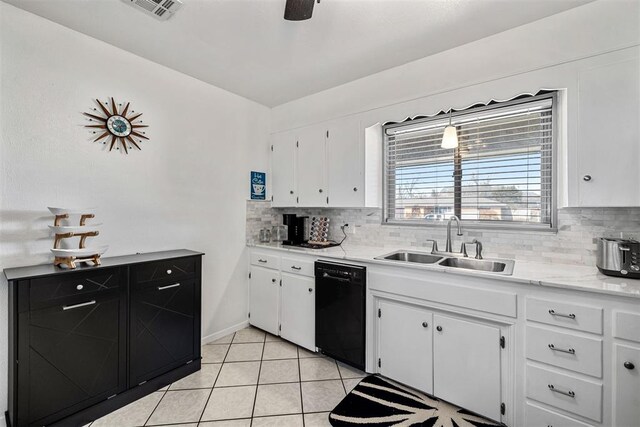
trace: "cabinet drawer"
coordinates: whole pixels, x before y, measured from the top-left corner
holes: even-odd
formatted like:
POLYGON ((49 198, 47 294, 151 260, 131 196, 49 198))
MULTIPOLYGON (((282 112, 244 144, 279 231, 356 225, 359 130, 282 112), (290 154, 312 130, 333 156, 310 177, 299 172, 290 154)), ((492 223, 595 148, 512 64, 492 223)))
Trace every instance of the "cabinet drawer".
POLYGON ((280 258, 278 255, 270 253, 257 251, 251 251, 251 265, 259 266, 272 269, 280 269, 280 258))
POLYGON ((534 298, 526 298, 526 314, 527 320, 578 330, 599 334, 602 334, 603 328, 603 309, 600 307, 596 307, 565 303, 534 298))
POLYGON ((582 337, 567 333, 558 332, 535 326, 528 325, 526 331, 526 354, 527 358, 601 378, 602 374, 602 340, 600 339, 582 337))
POLYGON ((600 422, 602 417, 602 384, 585 380, 569 375, 545 369, 527 365, 526 372, 526 393, 527 397, 588 418, 600 422))
POLYGON ((175 280, 187 277, 192 277, 196 272, 196 257, 188 257, 186 258, 179 258, 157 261, 136 265, 134 268, 134 283, 140 283, 168 279, 175 280))
POLYGON ((67 298, 75 296, 86 295, 101 291, 106 291, 112 289, 118 288, 120 284, 119 275, 120 270, 115 268, 103 269, 88 272, 84 271, 31 280, 29 290, 29 298, 31 309, 58 304, 61 298, 67 298))
POLYGON ((297 274, 310 277, 314 277, 314 259, 295 257, 282 257, 281 266, 282 272, 297 274))
POLYGON ((625 312, 620 312, 616 311, 614 321, 614 337, 619 338, 640 342, 640 314, 625 312))
POLYGON ((530 427, 592 427, 589 425, 584 423, 563 415, 539 407, 528 403, 526 405, 526 419, 525 426, 530 427))

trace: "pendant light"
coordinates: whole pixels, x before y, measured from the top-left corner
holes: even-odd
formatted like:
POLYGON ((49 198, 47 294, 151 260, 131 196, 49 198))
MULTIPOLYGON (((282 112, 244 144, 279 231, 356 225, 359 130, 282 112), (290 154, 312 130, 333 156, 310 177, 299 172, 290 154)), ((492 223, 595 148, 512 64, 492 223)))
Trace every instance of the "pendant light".
POLYGON ((452 112, 451 108, 449 112, 450 114, 450 119, 449 124, 444 130, 441 146, 441 148, 448 149, 454 149, 458 147, 458 140, 457 131, 456 127, 452 125, 452 112))

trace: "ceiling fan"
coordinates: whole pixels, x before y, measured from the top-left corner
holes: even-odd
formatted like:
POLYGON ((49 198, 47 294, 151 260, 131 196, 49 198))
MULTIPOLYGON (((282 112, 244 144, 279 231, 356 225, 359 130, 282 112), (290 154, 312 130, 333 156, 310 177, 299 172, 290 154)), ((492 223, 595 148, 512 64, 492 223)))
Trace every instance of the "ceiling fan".
POLYGON ((320 3, 320 0, 286 0, 285 10, 284 15, 284 20, 294 21, 298 21, 310 19, 312 15, 315 2, 320 3))

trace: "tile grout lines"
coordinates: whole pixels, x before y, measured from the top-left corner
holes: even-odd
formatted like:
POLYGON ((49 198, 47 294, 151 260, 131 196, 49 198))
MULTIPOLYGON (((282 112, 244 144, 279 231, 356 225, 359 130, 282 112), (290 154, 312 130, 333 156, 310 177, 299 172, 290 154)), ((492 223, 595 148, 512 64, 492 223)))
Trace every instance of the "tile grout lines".
MULTIPOLYGON (((203 345, 203 347, 209 345, 216 346, 227 345, 223 356, 220 352, 216 353, 216 362, 202 362, 203 365, 219 365, 219 369, 216 374, 211 387, 199 387, 197 382, 194 387, 171 389, 172 384, 168 385, 165 391, 160 390, 156 392, 162 392, 162 396, 155 405, 149 416, 147 416, 144 425, 148 425, 164 399, 168 396, 170 391, 209 390, 209 393, 197 421, 190 421, 174 423, 152 424, 156 426, 175 426, 192 423, 199 425, 206 422, 213 421, 217 422, 222 421, 243 420, 254 426, 254 420, 264 418, 294 416, 300 415, 302 427, 306 426, 305 414, 319 414, 329 412, 325 410, 305 411, 303 383, 313 383, 339 380, 344 394, 348 394, 346 382, 349 378, 344 377, 340 367, 340 362, 332 358, 313 353, 308 357, 302 357, 307 354, 307 350, 280 338, 268 340, 271 336, 265 332, 261 341, 251 336, 237 335, 240 331, 230 334, 229 343, 212 343, 203 345), (217 389, 221 389, 254 386, 255 388, 250 417, 208 420, 203 417, 208 405, 212 402, 213 392, 217 389), (300 412, 288 414, 274 414, 256 415, 258 389, 261 385, 267 386, 288 384, 292 385, 298 383, 300 402, 300 412), (255 384, 218 385, 223 367, 229 364, 248 363, 259 362, 258 376, 255 384), (276 361, 296 361, 298 377, 297 381, 278 381, 261 384, 260 380, 265 360, 269 362, 276 361), (333 361, 338 376, 334 378, 310 379, 303 381, 302 374, 302 361, 313 359, 325 359, 333 361), (248 356, 250 360, 227 360, 231 357, 238 357, 232 355, 232 346, 244 344, 262 344, 260 355, 257 361, 254 356, 248 356), (294 356, 271 359, 265 359, 268 342, 277 343, 285 343, 295 347, 294 356), (246 340, 249 342, 237 342, 236 339, 246 340)), ((355 375, 352 379, 362 379, 355 375)), ((344 375, 351 376, 347 370, 344 375)))
POLYGON ((302 387, 302 379, 300 361, 300 347, 297 347, 296 350, 297 360, 299 380, 298 385, 299 383, 301 409, 302 417, 303 427, 305 427, 304 406, 302 387))
POLYGON ((234 332, 226 352, 219 369, 216 375, 216 377, 210 391, 209 396, 208 396, 197 423, 198 426, 202 422, 202 418, 206 409, 212 394, 221 372, 224 365, 224 361, 225 361, 231 348, 231 344, 232 344, 237 332, 234 332))
POLYGON ((342 376, 342 374, 340 370, 340 366, 338 364, 337 360, 334 359, 340 380, 341 383, 345 392, 345 396, 347 394, 346 389, 346 385, 344 384, 344 380, 342 376))
POLYGON ((252 409, 250 425, 253 425, 253 421, 254 417, 255 409, 257 398, 258 388, 260 381, 260 377, 262 366, 266 344, 266 334, 265 332, 264 340, 262 343, 262 349, 259 368, 258 371, 258 377, 256 381, 257 382, 255 387, 256 387, 254 395, 253 405, 252 409))

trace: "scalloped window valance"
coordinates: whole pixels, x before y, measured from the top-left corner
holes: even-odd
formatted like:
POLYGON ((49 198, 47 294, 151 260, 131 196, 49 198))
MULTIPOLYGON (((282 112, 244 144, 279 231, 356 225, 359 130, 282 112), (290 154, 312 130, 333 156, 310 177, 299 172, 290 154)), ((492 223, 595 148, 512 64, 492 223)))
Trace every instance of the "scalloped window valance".
POLYGON ((485 226, 513 226, 550 229, 554 226, 555 208, 553 189, 554 175, 554 110, 556 103, 556 91, 542 91, 535 94, 523 94, 506 101, 493 100, 472 105, 460 110, 453 109, 451 120, 457 131, 459 146, 454 149, 441 148, 443 130, 449 123, 449 114, 443 110, 432 116, 417 116, 399 123, 386 123, 383 128, 385 150, 384 177, 384 198, 385 222, 392 223, 437 224, 454 215, 467 222, 485 226))

